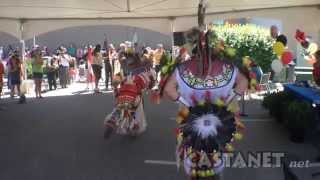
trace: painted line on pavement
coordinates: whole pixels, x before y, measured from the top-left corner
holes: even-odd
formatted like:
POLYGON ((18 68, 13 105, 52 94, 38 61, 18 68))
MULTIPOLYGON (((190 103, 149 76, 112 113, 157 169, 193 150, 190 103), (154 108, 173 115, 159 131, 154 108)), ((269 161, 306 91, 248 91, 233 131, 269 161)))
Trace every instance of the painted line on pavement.
MULTIPOLYGON (((171 166, 175 166, 177 165, 175 161, 171 161, 157 160, 145 160, 144 163, 147 164, 160 165, 171 166)), ((310 162, 309 167, 313 168, 320 167, 320 163, 311 163, 310 162)))
POLYGON ((320 167, 320 162, 318 163, 310 163, 310 167, 320 167))
POLYGON ((174 161, 170 161, 158 160, 145 160, 144 163, 147 164, 163 165, 177 166, 176 165, 178 164, 174 161))

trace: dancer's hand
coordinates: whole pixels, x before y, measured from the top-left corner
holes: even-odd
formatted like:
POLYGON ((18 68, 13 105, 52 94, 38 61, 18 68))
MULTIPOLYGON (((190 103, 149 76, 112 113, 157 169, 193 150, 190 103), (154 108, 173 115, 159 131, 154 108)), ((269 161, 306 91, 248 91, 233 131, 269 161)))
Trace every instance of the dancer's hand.
POLYGON ((176 101, 177 102, 178 102, 187 107, 190 107, 191 106, 187 100, 181 96, 179 96, 176 101))
POLYGON ((241 97, 241 94, 237 92, 233 89, 230 93, 226 101, 227 106, 228 105, 234 100, 236 100, 241 97))

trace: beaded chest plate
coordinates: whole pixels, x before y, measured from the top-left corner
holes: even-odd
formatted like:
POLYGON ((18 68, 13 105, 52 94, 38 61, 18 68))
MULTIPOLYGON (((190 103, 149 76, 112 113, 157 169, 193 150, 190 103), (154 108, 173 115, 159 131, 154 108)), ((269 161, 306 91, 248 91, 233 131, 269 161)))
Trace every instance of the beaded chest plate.
POLYGON ((233 66, 228 64, 224 64, 222 68, 223 68, 222 73, 218 74, 220 75, 212 76, 208 76, 205 78, 200 78, 196 76, 187 68, 180 67, 179 69, 179 73, 182 80, 190 87, 194 89, 208 89, 219 88, 227 85, 231 80, 233 76, 234 72, 234 68, 233 66))

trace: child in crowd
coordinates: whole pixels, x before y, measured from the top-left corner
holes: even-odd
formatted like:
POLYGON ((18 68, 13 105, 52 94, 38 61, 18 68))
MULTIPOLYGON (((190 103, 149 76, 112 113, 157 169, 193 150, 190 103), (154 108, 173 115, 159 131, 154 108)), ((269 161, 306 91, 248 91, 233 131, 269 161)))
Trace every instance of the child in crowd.
POLYGON ((79 82, 81 82, 85 81, 85 79, 86 75, 85 77, 86 67, 85 63, 82 59, 80 62, 79 69, 79 82))
POLYGON ((47 75, 49 87, 50 90, 55 90, 57 89, 57 85, 56 80, 58 69, 57 58, 55 57, 53 57, 49 63, 47 65, 47 75))
POLYGON ((76 60, 75 58, 71 58, 69 64, 69 84, 73 83, 75 81, 76 77, 76 60))

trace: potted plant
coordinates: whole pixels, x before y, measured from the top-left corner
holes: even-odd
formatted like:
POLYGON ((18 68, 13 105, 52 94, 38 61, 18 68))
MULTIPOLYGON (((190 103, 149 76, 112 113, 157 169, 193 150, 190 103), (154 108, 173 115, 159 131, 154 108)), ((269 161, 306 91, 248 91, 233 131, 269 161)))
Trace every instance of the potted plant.
POLYGON ((305 138, 306 130, 310 125, 311 120, 312 116, 312 112, 311 108, 309 104, 305 102, 300 102, 296 100, 290 103, 287 107, 285 115, 286 115, 286 124, 289 130, 290 134, 290 140, 297 143, 303 143, 305 138))
POLYGON ((283 122, 284 116, 286 109, 285 109, 292 100, 292 98, 289 93, 285 92, 278 92, 276 93, 272 93, 266 96, 264 99, 262 104, 263 106, 264 107, 269 110, 270 115, 271 115, 279 122, 283 122))

